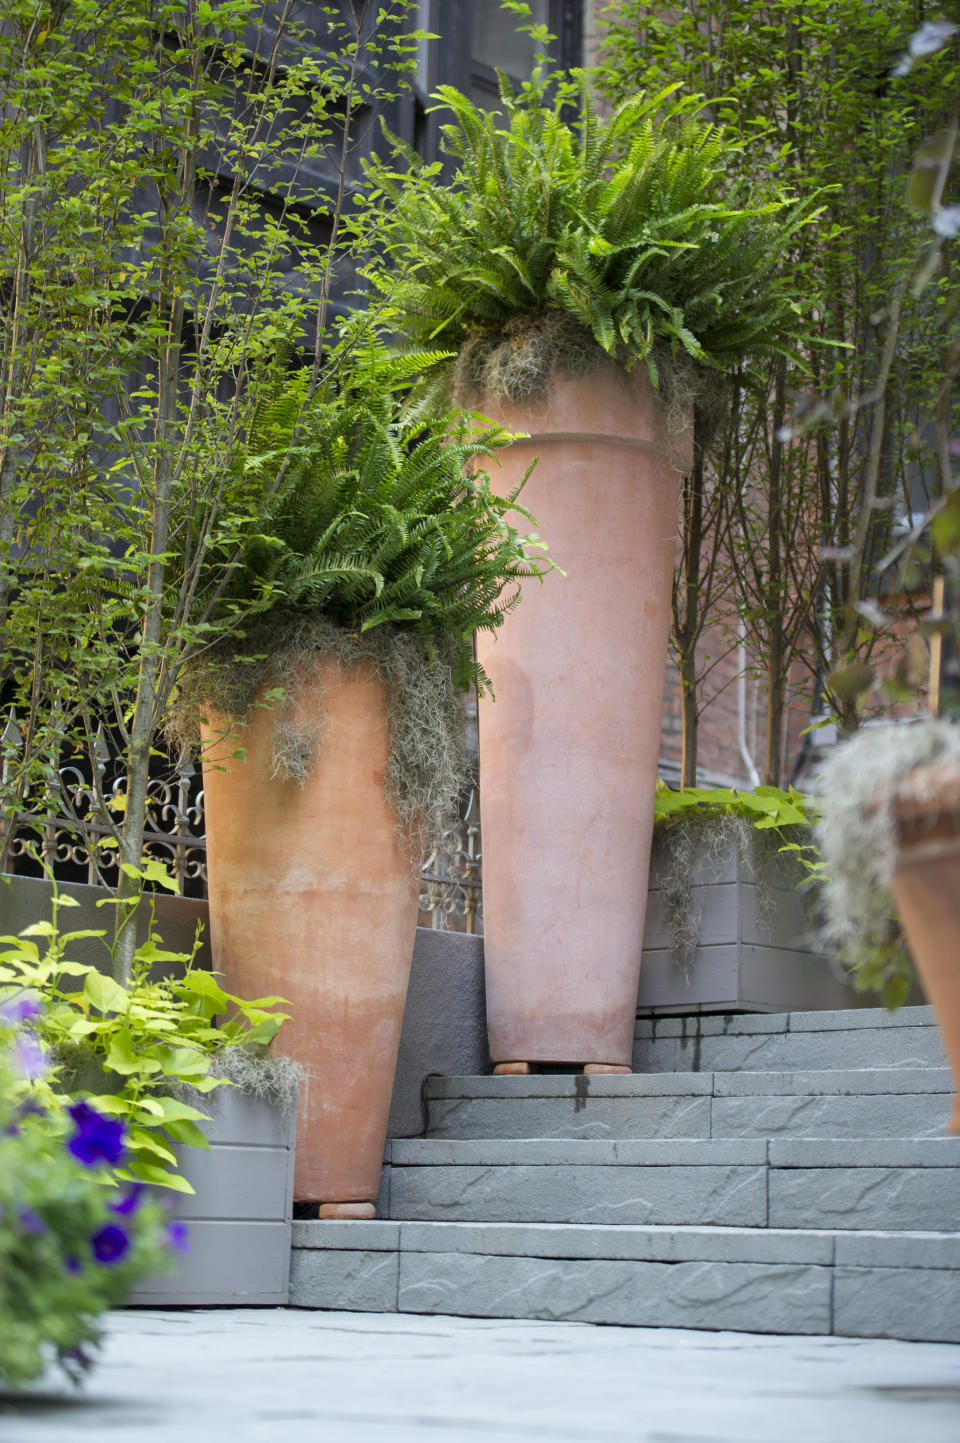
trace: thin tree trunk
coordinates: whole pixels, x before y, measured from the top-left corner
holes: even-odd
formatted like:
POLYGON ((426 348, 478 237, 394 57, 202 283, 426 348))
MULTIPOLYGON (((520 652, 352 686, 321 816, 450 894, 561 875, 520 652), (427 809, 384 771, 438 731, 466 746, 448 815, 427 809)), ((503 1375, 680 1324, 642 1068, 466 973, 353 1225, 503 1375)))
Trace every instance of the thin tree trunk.
POLYGON ((783 442, 778 439, 785 417, 786 363, 781 359, 777 364, 772 420, 773 437, 768 477, 767 528, 768 574, 764 602, 767 636, 766 679, 767 695, 765 784, 779 786, 783 767, 783 727, 785 676, 781 534, 782 518, 783 442))

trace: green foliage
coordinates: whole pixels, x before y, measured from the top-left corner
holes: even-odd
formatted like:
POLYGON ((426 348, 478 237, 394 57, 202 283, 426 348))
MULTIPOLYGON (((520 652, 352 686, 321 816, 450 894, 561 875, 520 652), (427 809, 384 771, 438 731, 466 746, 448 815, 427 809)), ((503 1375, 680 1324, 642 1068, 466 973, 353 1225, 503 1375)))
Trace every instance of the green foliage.
MULTIPOLYGON (((179 669, 215 632, 216 586, 198 590, 199 570, 211 552, 232 558, 251 519, 235 492, 237 461, 260 397, 286 366, 278 343, 292 335, 315 349, 317 374, 337 266, 368 244, 361 207, 354 207, 357 147, 371 112, 393 99, 415 62, 419 33, 407 24, 410 0, 312 7, 309 26, 296 18, 301 6, 264 7, 263 0, 205 0, 202 5, 139 0, 10 0, 0 26, 0 276, 0 653, 7 703, 15 703, 20 735, 6 740, 0 796, 0 869, 21 815, 63 812, 83 840, 85 823, 57 775, 62 761, 83 759, 95 793, 91 809, 119 844, 113 852, 92 852, 102 880, 131 902, 138 884, 114 864, 141 865, 151 754, 179 669), (97 792, 101 726, 122 747, 128 805, 121 816, 97 792)), ((126 908, 116 963, 121 977, 129 970, 132 938, 126 908)))
POLYGON ((775 831, 781 844, 778 851, 795 857, 806 873, 799 886, 823 881, 824 867, 818 848, 812 841, 787 840, 792 834, 790 828, 802 828, 805 838, 817 821, 818 814, 815 799, 791 786, 785 790, 771 785, 759 786, 753 789, 682 787, 673 791, 658 779, 654 810, 655 822, 677 819, 734 817, 744 819, 758 832, 775 831))
POLYGON ((99 1343, 98 1315, 123 1303, 132 1286, 144 1276, 161 1271, 169 1258, 169 1237, 161 1204, 113 1187, 106 1165, 84 1165, 67 1150, 72 1129, 58 1113, 39 1106, 18 1066, 16 1048, 30 1042, 30 1030, 0 1015, 0 1386, 16 1390, 40 1376, 51 1361, 57 1361, 74 1380, 93 1362, 90 1351, 99 1343))
POLYGON ((624 99, 609 119, 599 119, 581 77, 579 122, 565 120, 569 86, 549 101, 547 76, 542 71, 516 96, 501 78, 504 122, 449 86, 438 89, 439 109, 452 112, 453 120, 441 128, 443 150, 457 167, 449 183, 440 179, 439 166, 423 166, 397 141, 395 151, 407 172, 373 162, 367 173, 384 201, 381 233, 387 264, 370 268, 373 281, 396 310, 397 324, 418 342, 435 340, 457 349, 475 333, 502 332, 515 318, 559 310, 573 317, 601 350, 628 368, 642 359, 656 384, 655 342, 707 366, 727 368, 744 359, 791 353, 805 323, 781 264, 793 236, 815 217, 809 202, 797 204, 772 182, 762 186, 731 175, 738 145, 722 128, 699 117, 701 100, 671 98, 673 87, 624 99))
MULTIPOLYGON (((821 196, 819 223, 794 231, 787 260, 796 297, 811 318, 805 375, 775 363, 759 396, 734 390, 709 470, 733 501, 729 539, 732 591, 769 698, 767 781, 780 779, 783 699, 794 660, 814 653, 821 675, 845 681, 848 662, 869 663, 897 617, 891 604, 881 624, 866 625, 860 599, 876 589, 876 575, 900 533, 909 534, 938 488, 934 408, 952 408, 943 363, 954 337, 956 312, 949 247, 925 233, 910 202, 937 203, 931 219, 948 231, 954 182, 934 199, 936 136, 949 126, 958 77, 956 35, 949 24, 903 62, 925 10, 909 0, 804 0, 685 0, 668 8, 638 0, 607 5, 598 86, 613 105, 636 91, 680 84, 680 96, 706 95, 711 113, 738 142, 728 151, 731 175, 748 184, 771 169, 792 189, 821 196), (920 150, 909 191, 906 173, 920 150)), ((824 703, 852 731, 868 702, 863 689, 831 690, 824 703)), ((923 582, 921 568, 887 571, 888 591, 923 582)))
POLYGON ((206 1115, 176 1095, 183 1086, 204 1094, 223 1084, 214 1067, 223 1048, 270 1044, 287 1014, 276 1011, 278 996, 245 1001, 224 992, 214 974, 193 966, 193 956, 165 950, 153 927, 152 912, 146 940, 136 949, 130 978, 124 986, 94 967, 70 959, 71 944, 85 938, 105 937, 99 930, 61 931, 59 913, 63 908, 78 905, 71 897, 54 894, 52 920, 34 923, 17 936, 0 936, 0 1006, 28 994, 38 997, 44 1006, 35 1031, 54 1059, 55 1069, 35 1086, 44 1104, 62 1108, 70 1098, 86 1097, 100 1112, 123 1121, 128 1150, 116 1177, 192 1193, 192 1187, 178 1171, 176 1150, 180 1145, 209 1146, 198 1124, 206 1115))
POLYGON ((240 461, 252 521, 235 560, 211 547, 209 569, 212 579, 223 575, 215 616, 228 619, 239 634, 224 647, 238 661, 264 644, 264 628, 254 629, 255 645, 243 648, 244 622, 275 614, 284 626, 293 618, 320 619, 362 634, 385 625, 417 634, 432 657, 440 640, 448 641, 457 685, 487 684, 473 658, 472 636, 479 629, 495 630, 519 599, 519 580, 543 574, 545 547, 535 533, 521 534, 508 517, 534 521, 517 500, 523 481, 506 498, 496 495, 479 459, 494 456, 513 439, 501 427, 477 424, 460 413, 420 415, 400 397, 413 375, 436 360, 436 353, 395 357, 366 329, 360 345, 349 328, 325 380, 313 389, 307 369, 290 374, 261 403, 240 461))

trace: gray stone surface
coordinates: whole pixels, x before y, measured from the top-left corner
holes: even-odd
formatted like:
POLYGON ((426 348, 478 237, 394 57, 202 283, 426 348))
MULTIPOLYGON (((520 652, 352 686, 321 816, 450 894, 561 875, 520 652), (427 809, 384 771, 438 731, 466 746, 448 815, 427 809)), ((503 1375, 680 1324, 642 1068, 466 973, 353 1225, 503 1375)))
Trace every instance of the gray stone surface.
POLYGON ((696 1261, 832 1264, 835 1234, 731 1227, 601 1226, 582 1227, 552 1224, 455 1224, 409 1222, 402 1224, 402 1251, 487 1252, 494 1254, 554 1258, 679 1262, 696 1261))
POLYGON ((833 1138, 942 1137, 951 1106, 953 1082, 948 1068, 923 1068, 731 1073, 721 1072, 645 1074, 604 1077, 557 1075, 433 1078, 426 1089, 430 1138, 706 1138, 797 1136, 833 1138))
POLYGON ((783 1168, 816 1166, 824 1168, 865 1167, 931 1168, 960 1167, 960 1137, 945 1136, 922 1139, 891 1137, 881 1139, 869 1138, 861 1140, 853 1150, 846 1140, 791 1138, 772 1139, 769 1144, 770 1167, 783 1168))
POLYGON ((382 1312, 397 1311, 399 1255, 396 1251, 330 1250, 295 1249, 291 1265, 291 1303, 295 1306, 319 1309, 382 1312))
POLYGON ((769 1175, 769 1225, 784 1228, 804 1227, 866 1229, 946 1230, 960 1227, 960 1192, 957 1169, 928 1167, 888 1168, 857 1166, 825 1168, 771 1168, 769 1175))
POLYGON ((548 1221, 590 1223, 654 1223, 762 1226, 766 1223, 766 1169, 762 1166, 550 1166, 528 1167, 519 1165, 507 1166, 390 1167, 391 1217, 402 1219, 470 1221, 548 1221))
POLYGON ((710 1137, 710 1096, 683 1096, 591 1097, 584 1106, 576 1098, 508 1098, 494 1102, 491 1098, 436 1100, 429 1104, 429 1137, 434 1138, 590 1138, 710 1137))
POLYGON ((785 1013, 638 1019, 635 1036, 634 1067, 636 1071, 780 1070, 945 1067, 945 1057, 930 1007, 916 1005, 892 1014, 881 1008, 785 1013))
POLYGON ((222 1438, 232 1443, 592 1443, 884 1443, 956 1443, 960 1413, 960 1350, 954 1345, 621 1327, 386 1314, 237 1310, 113 1315, 101 1364, 80 1393, 54 1379, 29 1401, 5 1402, 0 1428, 5 1443, 201 1443, 222 1438))
POLYGON ((388 1132, 390 1136, 414 1136, 424 1131, 425 1121, 421 1100, 422 1085, 431 1073, 452 1074, 484 1073, 490 1066, 487 1044, 482 937, 418 928, 401 1038, 388 1132))
POLYGON ((702 1262, 686 1263, 579 1261, 437 1253, 401 1253, 399 1303, 401 1311, 461 1314, 494 1318, 518 1317, 666 1327, 745 1328, 759 1332, 825 1333, 830 1329, 830 1271, 819 1267, 755 1266, 749 1264, 702 1262))
POLYGON ((887 1097, 891 1094, 910 1093, 926 1094, 933 1093, 951 1094, 953 1090, 952 1074, 946 1067, 892 1069, 878 1067, 865 1069, 848 1069, 728 1073, 722 1071, 705 1075, 711 1079, 714 1096, 776 1096, 827 1095, 850 1096, 870 1095, 887 1097))
POLYGON ((393 1167, 418 1167, 441 1168, 458 1165, 479 1165, 507 1168, 563 1165, 575 1169, 582 1166, 640 1167, 653 1168, 668 1166, 758 1165, 767 1162, 767 1143, 757 1139, 692 1139, 684 1138, 648 1139, 427 1139, 396 1139, 388 1145, 388 1159, 393 1167))
POLYGON ((373 1251, 393 1251, 399 1248, 402 1223, 384 1219, 356 1220, 325 1219, 293 1222, 293 1249, 312 1247, 373 1251))
POLYGON ((582 1109, 597 1099, 672 1096, 709 1096, 713 1087, 712 1074, 602 1074, 594 1075, 548 1074, 431 1077, 426 1086, 427 1102, 446 1100, 485 1099, 497 1101, 513 1101, 525 1099, 548 1100, 564 1099, 579 1102, 582 1109))
POLYGON ((937 1342, 960 1342, 960 1272, 954 1269, 943 1270, 837 1267, 835 1284, 835 1332, 840 1335, 864 1337, 891 1337, 937 1342))
POLYGON ((841 1031, 722 1035, 694 1035, 676 1040, 675 1070, 788 1070, 944 1066, 944 1056, 939 1034, 934 1028, 922 1027, 882 1030, 865 1029, 841 1031))
POLYGON ((954 1269, 960 1274, 960 1236, 956 1233, 934 1232, 913 1232, 905 1230, 900 1232, 864 1231, 852 1233, 838 1232, 835 1239, 835 1260, 838 1265, 873 1267, 895 1267, 929 1269, 954 1269))
MULTIPOLYGON (((700 1261, 832 1264, 837 1234, 830 1232, 722 1227, 597 1225, 427 1222, 410 1221, 385 1225, 397 1229, 393 1246, 403 1252, 486 1253, 501 1256, 644 1261, 700 1261)), ((323 1222, 296 1223, 294 1248, 333 1250, 375 1248, 382 1246, 375 1231, 378 1223, 345 1222, 332 1226, 323 1222)))
POLYGON ((714 1097, 711 1106, 711 1136, 716 1137, 773 1137, 782 1136, 862 1139, 897 1137, 940 1137, 950 1114, 950 1099, 946 1094, 909 1094, 883 1095, 758 1096, 714 1097))

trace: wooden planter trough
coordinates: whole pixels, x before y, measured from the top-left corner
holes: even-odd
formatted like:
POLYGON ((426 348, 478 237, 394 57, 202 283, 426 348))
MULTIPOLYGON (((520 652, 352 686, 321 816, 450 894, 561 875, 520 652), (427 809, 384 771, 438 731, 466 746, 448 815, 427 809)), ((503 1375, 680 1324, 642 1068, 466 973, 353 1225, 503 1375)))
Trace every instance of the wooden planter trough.
POLYGON ((694 958, 686 968, 671 946, 673 926, 664 885, 671 860, 662 836, 654 844, 638 1001, 638 1015, 819 1010, 876 1005, 875 997, 854 991, 837 964, 819 952, 812 938, 815 928, 810 892, 795 890, 803 872, 794 858, 774 856, 764 860, 762 882, 754 848, 744 857, 735 835, 713 850, 697 847, 690 872, 690 911, 697 924, 698 938, 694 958))
POLYGON ((293 1173, 296 1107, 265 1103, 232 1087, 222 1087, 203 1098, 200 1106, 213 1120, 201 1125, 212 1143, 209 1151, 183 1148, 180 1169, 196 1190, 194 1195, 168 1194, 177 1200, 173 1215, 187 1224, 188 1253, 176 1255, 176 1270, 147 1280, 128 1298, 128 1305, 158 1307, 182 1305, 285 1305, 289 1298, 289 1275, 292 1234, 293 1173))

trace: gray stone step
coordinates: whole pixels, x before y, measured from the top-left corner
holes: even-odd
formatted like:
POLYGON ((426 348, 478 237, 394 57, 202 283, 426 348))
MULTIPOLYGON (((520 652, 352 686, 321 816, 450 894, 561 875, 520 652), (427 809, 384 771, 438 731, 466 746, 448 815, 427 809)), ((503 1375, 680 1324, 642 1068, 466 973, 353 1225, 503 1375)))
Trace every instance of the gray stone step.
POLYGON ((951 1230, 960 1227, 960 1139, 687 1139, 652 1140, 566 1139, 463 1140, 403 1139, 389 1143, 379 1210, 382 1216, 403 1220, 810 1228, 951 1230))
POLYGON ((960 1341, 960 1237, 946 1233, 739 1228, 381 1221, 296 1223, 290 1304, 300 1307, 579 1321, 634 1325, 960 1341))
POLYGON ((893 1067, 944 1067, 945 1057, 931 1007, 905 1007, 892 1014, 883 1009, 848 1009, 837 1011, 681 1017, 639 1020, 636 1026, 633 1065, 637 1073, 685 1071, 800 1070, 893 1067))
POLYGON ((428 1079, 426 1090, 429 1138, 758 1138, 786 1135, 809 1137, 936 1137, 942 1135, 949 1116, 953 1086, 949 1068, 926 1067, 790 1072, 689 1072, 601 1076, 574 1075, 449 1077, 428 1079))

